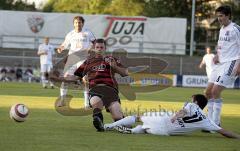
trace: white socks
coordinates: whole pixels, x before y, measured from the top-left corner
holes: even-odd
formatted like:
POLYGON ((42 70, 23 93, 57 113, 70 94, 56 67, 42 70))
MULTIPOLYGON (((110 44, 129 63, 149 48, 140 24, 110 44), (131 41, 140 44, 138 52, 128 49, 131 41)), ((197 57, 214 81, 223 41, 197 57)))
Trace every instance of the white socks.
POLYGON ((63 97, 67 95, 67 93, 68 89, 60 88, 60 96, 63 97))
MULTIPOLYGON (((64 98, 67 94, 68 90, 66 84, 63 83, 65 82, 63 82, 60 88, 60 95, 63 100, 64 98)), ((89 97, 89 93, 86 89, 84 92, 84 107, 86 108, 90 108, 89 97)))
POLYGON ((42 75, 41 78, 42 86, 45 87, 47 82, 47 81, 44 75, 42 75))
POLYGON ((142 125, 137 125, 135 128, 131 129, 131 132, 134 134, 141 134, 145 133, 145 131, 142 127, 142 125))
POLYGON ((106 127, 112 129, 110 128, 114 128, 116 126, 122 126, 120 125, 127 126, 132 125, 136 122, 136 118, 138 117, 135 116, 128 116, 120 120, 110 124, 105 124, 106 127))
POLYGON ((213 112, 214 100, 213 99, 209 99, 208 102, 207 106, 208 110, 208 118, 211 120, 213 120, 213 112))
POLYGON ((90 108, 90 102, 89 97, 89 93, 86 89, 84 92, 84 107, 86 108, 90 108))
POLYGON ((220 97, 219 99, 215 99, 214 101, 213 112, 213 120, 216 125, 220 125, 221 112, 222 106, 222 100, 220 97))

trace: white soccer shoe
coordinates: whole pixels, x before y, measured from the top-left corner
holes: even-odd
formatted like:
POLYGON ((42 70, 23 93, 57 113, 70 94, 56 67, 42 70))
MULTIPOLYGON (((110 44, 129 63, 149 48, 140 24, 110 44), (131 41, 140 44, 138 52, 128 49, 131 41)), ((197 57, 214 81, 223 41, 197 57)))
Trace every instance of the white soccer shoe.
POLYGON ((114 129, 119 132, 121 133, 128 134, 132 134, 132 130, 129 128, 125 126, 115 126, 114 129))
POLYGON ((105 131, 109 131, 114 130, 114 127, 111 126, 111 124, 104 124, 104 129, 105 131))

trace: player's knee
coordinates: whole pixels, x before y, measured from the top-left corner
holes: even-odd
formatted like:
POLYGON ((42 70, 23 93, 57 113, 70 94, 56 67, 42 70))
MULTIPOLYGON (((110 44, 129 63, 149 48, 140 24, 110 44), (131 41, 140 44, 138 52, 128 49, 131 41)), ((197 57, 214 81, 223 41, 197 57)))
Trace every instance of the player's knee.
POLYGON ((212 98, 212 95, 211 90, 207 90, 203 93, 205 93, 205 95, 207 98, 208 99, 212 98))
POLYGON ((91 96, 90 103, 93 108, 98 108, 102 109, 103 107, 103 103, 100 97, 96 96, 93 96, 92 98, 91 96))
POLYGON ((220 93, 218 89, 214 88, 213 88, 211 92, 211 94, 212 98, 216 99, 220 97, 220 93))

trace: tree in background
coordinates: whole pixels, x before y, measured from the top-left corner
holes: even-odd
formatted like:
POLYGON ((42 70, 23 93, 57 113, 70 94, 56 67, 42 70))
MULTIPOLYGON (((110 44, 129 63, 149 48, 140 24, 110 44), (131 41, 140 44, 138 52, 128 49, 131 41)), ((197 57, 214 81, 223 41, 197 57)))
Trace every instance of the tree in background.
MULTIPOLYGON (((50 0, 44 7, 43 11, 52 12, 69 12, 85 14, 106 14, 118 16, 135 16, 158 17, 178 17, 187 19, 187 41, 190 41, 191 19, 192 4, 192 0, 50 0)), ((214 21, 215 17, 214 12, 217 6, 212 3, 219 3, 218 1, 206 0, 196 0, 196 12, 195 14, 196 18, 195 39, 197 43, 211 42, 211 41, 215 43, 216 39, 210 39, 208 35, 209 33, 209 26, 212 26, 211 22, 214 21), (206 26, 203 21, 207 21, 208 25, 206 26)), ((232 0, 229 0, 228 4, 232 6, 234 15, 233 17, 235 22, 239 23, 240 19, 240 7, 238 2, 237 6, 232 0)), ((216 36, 209 36, 212 37, 218 37, 216 36)), ((218 26, 213 28, 219 28, 218 26)), ((217 31, 217 29, 213 29, 217 31)), ((204 45, 201 47, 205 47, 204 45)))
POLYGON ((144 1, 140 0, 112 0, 109 6, 105 8, 105 12, 104 13, 120 16, 139 16, 143 15, 144 7, 145 4, 144 1))
POLYGON ((109 6, 110 5, 111 5, 112 0, 89 0, 85 8, 84 9, 84 14, 106 14, 106 10, 109 6))
POLYGON ((43 11, 48 12, 61 12, 78 13, 84 13, 84 8, 85 10, 88 4, 88 0, 49 0, 47 4, 43 7, 43 11))
POLYGON ((16 10, 31 11, 36 11, 35 3, 31 4, 28 4, 21 0, 1 0, 0 3, 0 10, 16 10))
POLYGON ((142 14, 144 5, 145 3, 140 0, 49 0, 47 4, 44 6, 43 11, 48 12, 70 12, 74 13, 93 14, 108 14, 120 16, 137 16, 141 14, 142 14))

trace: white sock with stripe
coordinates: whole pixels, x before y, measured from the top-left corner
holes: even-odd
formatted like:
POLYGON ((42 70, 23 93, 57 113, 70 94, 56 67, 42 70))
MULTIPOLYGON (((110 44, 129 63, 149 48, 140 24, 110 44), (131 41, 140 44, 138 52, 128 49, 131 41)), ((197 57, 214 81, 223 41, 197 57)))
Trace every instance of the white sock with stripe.
POLYGON ((41 78, 42 86, 45 87, 46 85, 46 79, 44 75, 42 75, 41 78))
POLYGON ((86 89, 84 92, 84 107, 86 108, 90 108, 89 95, 89 93, 86 89))
POLYGON ((209 119, 213 120, 213 112, 214 100, 213 99, 209 99, 208 102, 207 106, 208 110, 208 114, 207 114, 209 119))
POLYGON ((220 125, 221 112, 222 106, 222 100, 220 97, 219 99, 215 99, 214 101, 213 112, 213 120, 216 125, 220 125))

